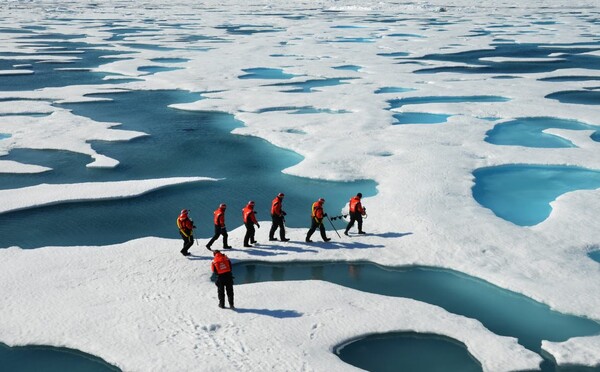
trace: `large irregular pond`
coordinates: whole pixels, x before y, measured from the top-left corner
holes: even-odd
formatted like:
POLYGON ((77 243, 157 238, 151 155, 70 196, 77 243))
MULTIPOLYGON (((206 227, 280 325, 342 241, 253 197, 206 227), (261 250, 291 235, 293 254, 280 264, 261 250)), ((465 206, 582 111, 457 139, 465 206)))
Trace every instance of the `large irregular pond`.
MULTIPOLYGON (((220 179, 216 182, 204 182, 169 187, 137 197, 124 199, 67 203, 28 209, 0 215, 0 247, 15 245, 25 248, 32 248, 51 245, 101 245, 121 242, 145 236, 178 237, 175 220, 180 210, 186 208, 191 209, 193 218, 199 228, 196 236, 207 237, 212 235, 212 211, 223 201, 230 206, 227 218, 229 229, 241 225, 241 209, 250 199, 255 201, 259 220, 270 220, 270 202, 280 191, 285 193, 284 209, 288 212, 286 223, 293 227, 310 226, 310 204, 320 197, 326 198, 325 210, 332 215, 339 214, 351 196, 361 191, 365 196, 375 195, 374 181, 334 182, 322 181, 286 175, 282 170, 299 162, 302 158, 295 153, 278 148, 261 139, 230 134, 231 130, 243 124, 231 115, 217 112, 192 112, 173 109, 166 106, 175 103, 190 102, 201 98, 198 94, 182 91, 131 91, 120 93, 97 95, 113 101, 60 105, 76 114, 99 121, 122 123, 120 129, 141 131, 150 135, 125 142, 90 141, 95 151, 118 160, 120 164, 115 169, 101 169, 85 167, 91 160, 88 156, 64 151, 52 151, 21 149, 11 151, 4 159, 51 167, 53 171, 36 174, 0 174, 0 189, 16 188, 45 183, 70 183, 116 181, 186 176, 205 176, 220 179), (27 221, 36 221, 36 234, 24 236, 18 227, 27 221), (131 107, 136 107, 135 115, 131 114, 131 107)), ((264 239, 260 230, 258 240, 264 239)))
MULTIPOLYGON (((295 262, 285 263, 243 262, 235 264, 233 270, 237 284, 243 284, 269 281, 322 280, 359 290, 382 295, 409 298, 439 306, 450 312, 479 320, 488 329, 496 334, 518 338, 519 343, 528 349, 541 354, 546 359, 543 366, 547 372, 554 366, 553 360, 541 352, 541 340, 556 341, 564 341, 572 337, 594 335, 600 334, 600 323, 589 319, 564 314, 551 310, 548 306, 517 293, 506 290, 489 283, 456 271, 419 266, 407 267, 388 267, 366 262, 295 262)), ((396 361, 392 353, 387 362, 396 361)), ((426 346, 422 352, 427 352, 426 346)))
POLYGON ((550 203, 563 194, 571 191, 600 188, 600 171, 571 166, 556 166, 515 164, 477 169, 473 173, 475 180, 475 184, 472 189, 473 197, 483 206, 490 209, 499 217, 521 226, 532 226, 544 221, 550 214, 552 210, 550 203))

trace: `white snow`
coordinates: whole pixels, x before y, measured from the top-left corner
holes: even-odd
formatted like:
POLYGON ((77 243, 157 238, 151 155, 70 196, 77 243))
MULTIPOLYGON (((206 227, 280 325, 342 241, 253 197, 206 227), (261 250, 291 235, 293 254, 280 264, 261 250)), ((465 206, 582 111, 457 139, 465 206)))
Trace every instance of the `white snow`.
POLYGON ((217 179, 202 177, 177 177, 173 178, 129 181, 99 182, 94 182, 71 184, 42 184, 16 189, 0 190, 0 197, 4 201, 0 208, 0 213, 4 213, 28 208, 36 206, 48 205, 69 202, 91 200, 114 199, 138 196, 162 188, 174 185, 203 181, 217 181, 217 179))
MULTIPOLYGON (((544 98, 547 94, 589 87, 589 82, 543 82, 538 79, 551 76, 600 76, 599 70, 572 69, 545 73, 509 74, 517 79, 490 79, 496 75, 447 73, 415 74, 414 70, 463 64, 428 60, 419 65, 376 54, 407 51, 410 57, 490 48, 496 37, 523 43, 592 43, 590 36, 600 34, 599 25, 583 17, 598 10, 597 0, 546 0, 532 5, 514 0, 489 2, 461 0, 402 3, 374 1, 213 1, 129 1, 100 2, 35 0, 27 2, 10 1, 0 4, 0 25, 17 29, 25 25, 48 25, 52 31, 86 36, 85 41, 102 44, 111 34, 100 28, 104 20, 120 19, 124 27, 151 27, 144 19, 159 19, 163 23, 187 23, 184 28, 153 32, 152 39, 133 33, 121 42, 112 42, 114 50, 133 51, 124 44, 137 42, 179 48, 171 51, 138 49, 95 70, 142 78, 139 82, 116 85, 56 87, 26 92, 0 92, 0 98, 21 98, 17 101, 0 101, 0 113, 49 113, 49 117, 11 116, 0 117, 0 131, 12 136, 0 141, 0 156, 15 148, 58 149, 90 155, 94 161, 87 166, 114 167, 118 162, 94 151, 87 140, 125 141, 145 134, 117 129, 118 123, 99 123, 42 103, 99 100, 85 94, 131 89, 185 89, 203 94, 206 99, 173 107, 189 110, 214 110, 232 113, 246 125, 233 133, 256 136, 303 155, 304 161, 283 171, 300 176, 333 180, 373 179, 378 183, 377 196, 363 200, 370 213, 364 228, 374 235, 349 240, 336 238, 332 245, 304 245, 305 230, 292 230, 290 244, 266 246, 263 260, 365 260, 395 266, 415 264, 451 268, 526 295, 561 312, 585 316, 600 322, 600 266, 586 256, 590 246, 599 246, 597 217, 600 213, 600 189, 566 193, 552 203, 553 211, 546 221, 527 229, 501 219, 472 199, 473 169, 511 163, 576 165, 600 171, 600 144, 589 139, 589 131, 548 130, 573 141, 578 148, 546 149, 492 145, 482 140, 495 123, 478 118, 493 117, 509 120, 520 117, 547 116, 598 124, 598 106, 567 104, 544 98), (436 125, 394 125, 387 99, 405 97, 494 95, 509 98, 510 102, 479 103, 437 103, 404 106, 396 111, 452 114, 447 123, 436 125), (245 68, 279 68, 299 76, 290 82, 319 78, 359 77, 343 85, 317 88, 312 94, 281 93, 282 87, 264 86, 264 80, 238 79, 245 68), (263 107, 307 106, 352 112, 348 114, 290 115, 285 112, 255 113, 263 107), (136 70, 156 57, 189 59, 176 70, 147 75, 136 70), (271 25, 283 31, 245 36, 214 28, 224 24, 271 25), (371 24, 370 28, 334 29, 336 25, 365 25, 365 18, 403 18, 400 22, 371 24), (188 44, 175 41, 183 34, 221 37, 228 42, 200 41, 188 44), (469 37, 471 31, 493 24, 507 24, 515 27, 488 29, 499 33, 469 37), (372 43, 327 42, 342 36, 372 38, 372 43), (394 86, 415 90, 396 94, 373 94, 379 88, 394 86), (332 69, 347 64, 362 66, 359 72, 332 69), (383 37, 395 33, 420 34, 424 38, 383 37), (281 12, 308 16, 300 21, 279 16, 281 12), (550 17, 558 23, 549 26, 532 23, 550 17), (450 24, 423 26, 432 17, 450 24), (67 24, 52 18, 73 17, 67 24), (394 238, 393 233, 412 233, 394 238)), ((10 345, 43 344, 71 347, 97 355, 125 370, 290 370, 320 371, 353 370, 332 353, 333 346, 369 333, 409 330, 442 334, 463 341, 488 372, 536 368, 540 358, 511 339, 494 335, 474 321, 416 301, 368 294, 317 281, 254 284, 235 287, 239 313, 217 309, 215 286, 208 281, 210 253, 200 245, 192 247, 192 261, 179 256, 180 240, 145 238, 107 247, 50 247, 26 251, 16 247, 0 250, 0 282, 3 302, 0 317, 0 341, 10 345)), ((149 180, 128 183, 119 191, 97 183, 58 196, 49 192, 60 188, 41 185, 25 190, 4 190, 1 197, 20 208, 61 201, 124 196, 150 190, 175 180, 149 180)), ((598 336, 543 344, 561 363, 600 364, 598 336)), ((0 173, 45 170, 0 160, 0 173)), ((20 51, 13 34, 0 36, 3 51, 20 51)), ((42 50, 26 59, 64 61, 79 57, 53 56, 42 50)), ((242 249, 228 253, 233 260, 257 259, 242 249)), ((234 246, 241 246, 241 227, 231 233, 234 246)), ((257 237, 264 242, 269 224, 266 220, 257 237)))

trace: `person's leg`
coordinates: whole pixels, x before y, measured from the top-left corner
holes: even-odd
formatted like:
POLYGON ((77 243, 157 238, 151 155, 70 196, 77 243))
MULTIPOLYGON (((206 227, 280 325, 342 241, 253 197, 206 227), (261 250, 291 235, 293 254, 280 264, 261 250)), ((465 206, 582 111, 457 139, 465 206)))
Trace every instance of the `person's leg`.
POLYGON ((189 255, 189 250, 193 244, 194 243, 194 239, 193 235, 188 236, 190 237, 186 237, 186 242, 185 240, 183 248, 180 252, 184 255, 189 255))
POLYGON ((223 282, 219 277, 216 282, 217 287, 218 291, 218 299, 219 303, 218 306, 222 308, 224 307, 225 293, 225 286, 223 282))
POLYGON ((250 241, 252 237, 251 224, 245 223, 246 231, 243 241, 243 246, 246 247, 250 247, 250 241))
POLYGON ((230 308, 234 308, 234 297, 233 284, 233 280, 229 280, 226 284, 225 289, 226 287, 227 296, 230 308))
POLYGON ((354 213, 350 213, 350 220, 346 227, 344 234, 347 235, 348 235, 349 230, 353 227, 355 221, 356 221, 354 213))
POLYGON ((271 228, 269 232, 269 240, 271 241, 275 240, 274 235, 277 229, 279 224, 278 221, 278 216, 274 215, 271 215, 272 219, 272 224, 271 228))
POLYGON ((364 232, 362 228, 363 223, 363 219, 361 214, 358 214, 357 218, 358 232, 360 234, 364 234, 364 232))
POLYGON ((183 246, 180 252, 184 255, 187 255, 188 253, 189 248, 193 245, 194 239, 192 235, 188 236, 184 235, 180 230, 180 234, 183 240, 183 246))
POLYGON ((251 243, 255 243, 255 228, 253 223, 249 223, 248 227, 249 235, 249 242, 251 243))
POLYGON ((306 236, 306 242, 310 242, 311 241, 310 238, 315 231, 319 224, 316 222, 314 218, 311 218, 311 226, 306 236))
POLYGON ((278 226, 279 227, 280 239, 282 241, 287 241, 290 240, 286 238, 285 233, 284 217, 279 217, 278 226))
POLYGON ((223 237, 223 248, 230 248, 232 247, 228 245, 228 234, 226 230, 221 230, 221 234, 223 237))
POLYGON ((320 223, 319 226, 320 234, 323 240, 324 241, 326 242, 330 240, 331 239, 326 236, 326 232, 325 227, 323 223, 320 223))
POLYGON ((215 231, 214 235, 211 239, 207 244, 206 246, 209 250, 212 245, 219 237, 221 235, 221 231, 220 226, 216 225, 215 226, 215 231))

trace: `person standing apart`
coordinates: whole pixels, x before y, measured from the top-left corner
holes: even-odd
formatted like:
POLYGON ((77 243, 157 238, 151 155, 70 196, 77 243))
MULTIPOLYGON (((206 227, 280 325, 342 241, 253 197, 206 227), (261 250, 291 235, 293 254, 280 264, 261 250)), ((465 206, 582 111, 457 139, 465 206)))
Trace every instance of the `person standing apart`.
POLYGON ((214 235, 211 239, 206 246, 210 251, 213 243, 222 235, 223 237, 223 248, 228 249, 233 248, 227 244, 228 236, 225 224, 225 218, 226 204, 222 203, 214 212, 214 223, 215 231, 214 235))
POLYGON ((246 228, 246 233, 244 238, 244 242, 243 247, 252 247, 251 243, 253 244, 257 242, 255 239, 255 231, 254 224, 260 229, 260 226, 256 218, 254 209, 255 203, 254 201, 249 201, 247 205, 242 210, 242 215, 244 224, 246 228))
POLYGON ((194 242, 193 230, 195 227, 192 220, 189 218, 187 209, 183 209, 177 219, 177 224, 180 234, 184 241, 183 246, 181 250, 181 254, 185 256, 189 256, 190 254, 188 251, 194 242))
POLYGON ((357 195, 351 198, 349 202, 349 212, 350 220, 345 230, 344 234, 347 236, 349 231, 353 226, 355 221, 357 222, 358 230, 358 234, 366 234, 362 229, 363 217, 366 213, 366 209, 361 204, 362 193, 357 193, 357 195))
POLYGON ((231 267, 231 263, 228 257, 217 249, 213 253, 214 257, 211 266, 211 271, 217 275, 217 278, 215 284, 218 290, 218 299, 220 308, 224 308, 225 292, 226 292, 230 308, 235 310, 234 303, 233 278, 231 267))
POLYGON ((311 226, 307 234, 305 241, 308 242, 313 242, 309 239, 318 227, 322 238, 325 242, 332 240, 326 236, 326 232, 323 223, 323 218, 327 216, 323 209, 323 205, 326 199, 320 198, 312 204, 311 221, 311 226))
POLYGON ((275 232, 279 227, 280 241, 287 241, 291 240, 285 237, 285 224, 284 226, 286 212, 282 210, 282 206, 284 195, 283 193, 279 193, 273 200, 271 209, 272 225, 269 234, 269 241, 274 241, 278 240, 274 236, 275 232))

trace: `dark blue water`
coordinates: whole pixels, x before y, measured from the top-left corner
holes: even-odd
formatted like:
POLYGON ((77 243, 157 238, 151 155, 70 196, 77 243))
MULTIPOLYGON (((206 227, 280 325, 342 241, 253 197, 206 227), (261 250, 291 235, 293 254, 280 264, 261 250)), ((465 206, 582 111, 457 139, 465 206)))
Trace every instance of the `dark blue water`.
POLYGON ((288 90, 282 91, 288 93, 308 93, 313 92, 314 88, 319 88, 331 86, 335 86, 343 84, 349 84, 345 81, 355 79, 353 78, 331 78, 329 79, 313 79, 302 82, 280 83, 273 84, 269 84, 269 86, 295 87, 295 89, 288 90))
POLYGON ((386 35, 390 37, 409 38, 425 38, 425 36, 417 34, 403 33, 394 33, 392 34, 386 35))
POLYGON ((300 106, 296 107, 290 106, 282 106, 278 107, 269 107, 260 109, 256 111, 257 113, 274 112, 288 111, 289 114, 321 114, 319 113, 333 114, 350 113, 350 111, 344 110, 336 110, 317 108, 310 106, 300 106))
POLYGON ((284 73, 282 69, 270 68, 250 68, 242 70, 247 73, 246 74, 238 76, 239 79, 290 79, 294 77, 299 75, 284 73))
MULTIPOLYGON (((103 45, 95 45, 79 42, 66 41, 67 36, 62 40, 54 41, 61 38, 54 34, 52 38, 47 35, 43 35, 44 40, 37 41, 40 47, 53 47, 58 49, 40 50, 39 54, 45 55, 70 56, 79 58, 69 63, 41 63, 33 59, 0 60, 0 69, 11 70, 15 64, 32 64, 26 68, 35 72, 29 75, 0 75, 0 91, 26 91, 39 89, 47 87, 61 87, 73 85, 94 84, 114 84, 131 81, 131 79, 113 80, 102 80, 110 74, 96 72, 73 70, 61 70, 57 68, 70 68, 87 69, 94 68, 118 59, 118 55, 124 53, 109 50, 97 49, 92 49, 103 45), (63 54, 70 51, 84 52, 73 54, 63 54)), ((28 39, 28 43, 32 41, 28 39)))
POLYGON ((393 118, 397 120, 392 124, 436 124, 445 123, 451 115, 439 114, 426 113, 412 112, 403 112, 399 113, 393 114, 393 118))
POLYGON ((340 65, 342 66, 337 66, 333 67, 333 69, 345 71, 354 71, 358 72, 362 67, 363 66, 353 65, 340 65))
POLYGON ((0 370, 8 372, 63 372, 67 371, 72 372, 111 372, 120 371, 120 369, 107 363, 103 360, 97 357, 71 349, 46 346, 7 347, 7 345, 0 343, 0 370))
POLYGON ((153 74, 161 72, 172 71, 181 69, 183 68, 177 67, 157 66, 139 66, 137 70, 141 72, 145 72, 149 74, 153 74))
POLYGON ((552 209, 550 203, 562 194, 570 191, 600 188, 600 171, 570 166, 518 165, 505 165, 494 167, 482 168, 474 171, 475 183, 472 189, 474 199, 483 206, 490 209, 499 217, 521 226, 532 226, 544 221, 550 214, 552 209))
POLYGON ((151 61, 157 63, 164 63, 168 64, 179 63, 183 63, 189 61, 189 59, 181 58, 154 58, 149 61, 151 61))
POLYGON ((267 33, 277 32, 281 32, 286 29, 269 26, 262 25, 244 24, 240 24, 238 25, 223 25, 214 27, 217 29, 221 29, 226 30, 227 33, 234 35, 249 35, 267 33))
POLYGON ((399 93, 411 91, 412 91, 416 90, 411 88, 393 87, 383 87, 378 89, 373 93, 377 94, 394 93, 399 93))
POLYGON ((568 82, 589 81, 600 81, 600 77, 596 76, 557 76, 555 77, 548 77, 539 79, 537 79, 541 81, 556 82, 568 82))
POLYGON ((483 371, 482 366, 468 351, 465 345, 453 339, 437 335, 412 333, 396 333, 372 335, 336 348, 335 352, 344 362, 368 371, 387 372, 408 371, 431 372, 446 372, 450 371, 471 372, 483 371))
POLYGON ((389 100, 390 107, 387 109, 394 109, 399 108, 405 105, 414 104, 445 103, 466 103, 475 102, 473 103, 482 102, 506 102, 510 99, 499 96, 423 96, 421 97, 411 97, 389 100))
POLYGON ((404 57, 409 55, 409 53, 405 52, 392 52, 390 53, 380 53, 376 54, 379 56, 390 57, 404 57))
POLYGON ((493 49, 476 50, 444 54, 431 54, 415 59, 422 60, 444 61, 467 64, 470 66, 453 66, 418 69, 415 73, 436 73, 440 72, 471 73, 483 73, 487 74, 498 73, 510 74, 515 73, 536 73, 549 72, 561 69, 567 69, 578 68, 595 70, 600 69, 600 57, 584 53, 600 50, 600 48, 581 47, 576 44, 569 44, 570 48, 566 49, 557 45, 529 43, 499 43, 492 45, 493 49), (520 58, 548 58, 548 61, 511 61, 497 62, 480 59, 494 57, 520 58), (560 53, 560 59, 549 57, 555 53, 560 53))
POLYGON ((564 103, 568 103, 588 105, 600 105, 600 91, 588 90, 583 90, 579 91, 565 91, 548 94, 545 98, 554 99, 560 102, 564 103))
MULTIPOLYGON (((600 324, 585 318, 562 314, 552 310, 547 306, 526 297, 456 271, 423 267, 386 267, 364 262, 349 263, 343 262, 300 262, 282 263, 245 262, 235 264, 233 270, 237 284, 274 281, 309 280, 322 280, 362 291, 389 296, 410 298, 442 307, 450 312, 479 320, 488 329, 496 334, 515 337, 522 346, 541 354, 541 340, 564 341, 572 337, 595 335, 600 334, 600 324)), ((553 363, 548 357, 543 366, 545 371, 552 371, 553 363)), ((393 360, 394 356, 390 355, 388 361, 393 360)))
POLYGON ((376 40, 372 38, 354 37, 356 38, 348 37, 338 37, 333 39, 325 41, 321 41, 324 43, 374 43, 376 40))
MULTIPOLYGON (((14 188, 46 183, 96 182, 190 176, 203 176, 224 179, 218 182, 206 182, 169 187, 142 196, 117 200, 67 203, 0 214, 0 247, 17 245, 27 249, 48 245, 101 245, 121 242, 144 236, 178 237, 175 220, 179 211, 184 208, 192 209, 191 215, 199 229, 196 236, 205 237, 212 235, 212 212, 222 201, 229 205, 227 224, 230 229, 241 225, 241 208, 251 199, 256 202, 259 219, 269 220, 270 202, 279 191, 286 194, 284 209, 289 213, 285 220, 290 227, 308 227, 310 220, 310 206, 319 196, 326 199, 325 210, 337 215, 350 197, 360 191, 366 196, 375 194, 375 183, 371 181, 343 182, 326 182, 285 175, 280 171, 302 160, 298 154, 275 147, 263 140, 254 137, 231 135, 230 130, 243 125, 229 114, 210 112, 191 112, 167 108, 168 104, 190 102, 200 99, 199 95, 181 91, 135 91, 131 92, 100 95, 115 101, 60 105, 79 115, 106 122, 122 122, 121 129, 142 131, 150 135, 127 142, 89 141, 95 150, 121 162, 115 169, 95 169, 84 166, 92 161, 88 156, 64 151, 31 150, 25 149, 14 150, 2 159, 52 167, 53 171, 40 174, 0 174, 0 188, 14 188), (29 234, 22 234, 19 226, 35 220, 35 230, 29 234)), ((267 228, 258 231, 258 241, 266 240, 267 228)))
POLYGON ((574 120, 569 120, 550 117, 526 117, 498 124, 491 130, 486 133, 485 141, 491 143, 499 145, 506 145, 521 146, 541 148, 561 148, 576 147, 571 141, 554 135, 543 133, 543 129, 554 128, 574 130, 600 130, 600 126, 595 126, 587 124, 574 120))

